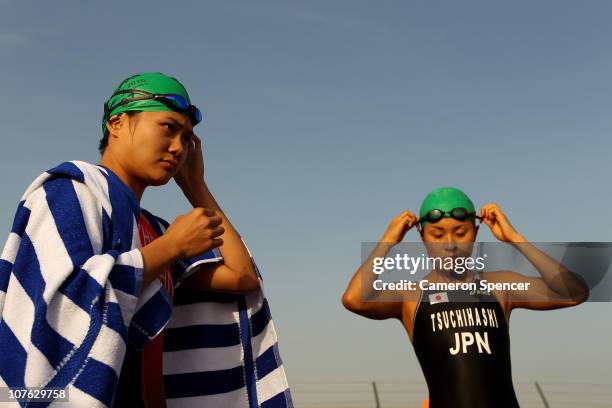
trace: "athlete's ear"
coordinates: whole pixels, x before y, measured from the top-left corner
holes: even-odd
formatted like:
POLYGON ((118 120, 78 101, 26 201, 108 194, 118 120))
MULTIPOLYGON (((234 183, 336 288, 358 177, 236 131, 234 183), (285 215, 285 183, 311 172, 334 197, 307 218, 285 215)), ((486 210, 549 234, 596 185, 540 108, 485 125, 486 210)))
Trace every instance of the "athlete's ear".
POLYGON ((116 115, 112 116, 107 122, 107 128, 109 132, 109 137, 117 138, 119 133, 123 127, 127 125, 128 119, 128 114, 123 113, 116 115))
POLYGON ((474 239, 476 239, 479 229, 479 226, 481 225, 474 225, 475 230, 474 239))
POLYGON ((121 115, 113 115, 107 122, 107 128, 109 133, 109 137, 114 137, 116 138, 119 131, 122 125, 121 115))

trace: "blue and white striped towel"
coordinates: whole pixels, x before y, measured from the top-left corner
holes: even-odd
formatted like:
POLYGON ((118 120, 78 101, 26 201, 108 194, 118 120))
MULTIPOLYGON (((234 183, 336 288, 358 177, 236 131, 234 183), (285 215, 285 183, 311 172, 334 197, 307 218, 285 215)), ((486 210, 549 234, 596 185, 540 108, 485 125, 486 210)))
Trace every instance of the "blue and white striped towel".
MULTIPOLYGON (((18 207, 12 229, 0 258, 0 342, 3 351, 0 355, 0 387, 52 387, 67 388, 70 398, 70 406, 110 407, 128 340, 139 348, 164 329, 173 311, 166 292, 157 279, 140 294, 143 261, 140 253, 137 221, 140 209, 133 193, 108 169, 83 162, 74 161, 64 163, 38 177, 26 191, 18 207)), ((194 261, 176 262, 173 269, 176 286, 189 273, 194 261)), ((266 386, 256 387, 256 394, 266 394, 266 386)), ((34 406, 53 406, 57 403, 42 403, 34 406)), ((194 390, 203 385, 194 383, 194 390)), ((258 401, 264 405, 265 397, 258 401)), ((227 405, 238 407, 250 405, 227 405)))
POLYGON ((175 311, 166 331, 164 339, 164 382, 168 408, 207 407, 215 408, 232 407, 256 407, 269 408, 292 407, 291 397, 280 357, 274 328, 266 299, 258 293, 248 296, 208 296, 196 293, 181 293, 179 287, 175 311))
MULTIPOLYGON (((276 331, 272 320, 268 303, 261 289, 247 296, 195 291, 178 286, 175 290, 174 309, 164 334, 164 353, 163 357, 164 389, 168 408, 190 408, 195 407, 218 408, 293 408, 291 396, 279 351, 276 331)), ((191 260, 180 268, 188 271, 199 262, 223 261, 221 257, 213 259, 191 260)), ((155 216, 157 224, 153 224, 160 236, 169 223, 155 216)), ((257 270, 262 285, 261 273, 257 270)))

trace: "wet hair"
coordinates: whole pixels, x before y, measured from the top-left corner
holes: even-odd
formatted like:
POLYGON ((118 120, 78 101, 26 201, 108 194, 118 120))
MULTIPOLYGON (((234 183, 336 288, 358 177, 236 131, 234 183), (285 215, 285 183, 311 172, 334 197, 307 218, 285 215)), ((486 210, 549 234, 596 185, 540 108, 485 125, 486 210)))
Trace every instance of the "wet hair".
MULTIPOLYGON (((108 146, 109 134, 108 128, 106 128, 103 138, 99 140, 99 145, 98 149, 100 153, 100 155, 103 155, 106 148, 108 146)), ((130 118, 134 117, 140 113, 140 111, 127 111, 125 112, 130 118)))

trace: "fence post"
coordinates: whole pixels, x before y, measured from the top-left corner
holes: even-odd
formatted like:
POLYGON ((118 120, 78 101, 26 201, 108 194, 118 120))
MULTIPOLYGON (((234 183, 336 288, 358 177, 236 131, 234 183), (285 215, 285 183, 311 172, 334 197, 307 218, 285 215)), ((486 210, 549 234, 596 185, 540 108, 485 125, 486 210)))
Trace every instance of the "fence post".
POLYGON ((376 404, 376 408, 381 408, 379 398, 377 389, 376 382, 372 382, 373 389, 374 393, 375 402, 376 404))
POLYGON ((549 408, 549 404, 548 403, 540 386, 536 380, 535 385, 535 386, 543 402, 545 408, 549 408))

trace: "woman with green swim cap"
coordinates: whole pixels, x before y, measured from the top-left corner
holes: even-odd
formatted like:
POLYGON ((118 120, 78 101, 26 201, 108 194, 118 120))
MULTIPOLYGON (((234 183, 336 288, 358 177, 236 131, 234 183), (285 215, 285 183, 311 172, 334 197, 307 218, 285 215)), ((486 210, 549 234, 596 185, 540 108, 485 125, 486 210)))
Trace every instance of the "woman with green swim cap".
MULTIPOLYGON (((143 287, 157 276, 170 262, 204 253, 205 261, 177 286, 169 272, 163 281, 168 292, 179 304, 169 324, 171 328, 159 334, 141 352, 128 344, 126 358, 118 383, 115 406, 138 406, 140 397, 145 407, 210 405, 214 404, 231 408, 252 407, 267 401, 257 399, 257 390, 270 394, 267 406, 290 407, 291 402, 282 364, 278 355, 270 361, 263 357, 261 363, 275 369, 275 384, 262 386, 249 359, 256 359, 270 350, 258 350, 249 338, 231 334, 220 323, 237 326, 236 332, 252 331, 250 337, 259 334, 243 326, 251 316, 263 313, 268 306, 260 287, 260 276, 247 248, 205 184, 201 141, 192 129, 203 119, 200 110, 192 105, 186 90, 177 80, 159 73, 145 73, 127 79, 118 87, 105 105, 103 124, 104 137, 100 144, 102 155, 101 164, 117 174, 135 193, 139 201, 146 186, 165 185, 172 177, 195 209, 176 218, 161 236, 142 248, 145 268, 143 287), (242 343, 242 350, 213 357, 209 354, 225 347, 234 347, 242 343), (227 369, 236 370, 242 358, 242 375, 233 379, 227 377, 227 369), (216 338, 215 345, 209 345, 209 338, 216 338), (205 251, 213 248, 213 254, 207 257, 205 251), (224 365, 214 360, 227 359, 224 365), (211 299, 209 292, 219 293, 211 299), (192 361, 193 369, 184 360, 192 361), (203 384, 202 375, 206 375, 207 381, 203 384)), ((269 345, 276 347, 276 335, 273 331, 265 336, 269 345)), ((268 313, 268 327, 273 327, 268 313)))
POLYGON ((463 191, 451 187, 443 187, 433 191, 423 200, 418 217, 408 210, 393 219, 380 241, 360 268, 356 271, 343 296, 342 303, 348 310, 371 319, 395 318, 401 321, 415 350, 429 389, 429 400, 423 405, 433 408, 515 408, 519 406, 512 384, 508 322, 512 309, 519 308, 543 310, 574 306, 586 300, 589 291, 584 282, 558 262, 535 247, 516 231, 497 204, 486 204, 476 213, 473 203, 463 191), (479 272, 474 267, 466 271, 441 262, 426 270, 424 278, 408 290, 391 294, 375 290, 377 276, 376 269, 394 246, 400 243, 411 228, 416 227, 431 259, 457 260, 470 255, 479 229, 476 220, 487 225, 498 240, 514 246, 540 273, 540 277, 530 277, 511 271, 479 272), (518 289, 473 290, 470 284, 479 289, 481 281, 518 289))

